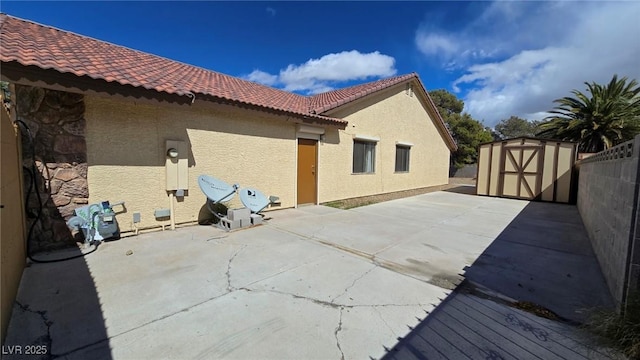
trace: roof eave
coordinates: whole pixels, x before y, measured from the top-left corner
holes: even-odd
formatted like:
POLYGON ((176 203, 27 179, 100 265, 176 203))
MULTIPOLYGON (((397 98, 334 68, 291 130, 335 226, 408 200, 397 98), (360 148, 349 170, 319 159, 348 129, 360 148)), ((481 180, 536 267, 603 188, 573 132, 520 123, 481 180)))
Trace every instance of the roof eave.
POLYGON ((334 126, 342 129, 346 128, 348 121, 341 119, 315 114, 298 112, 279 108, 262 105, 214 95, 201 93, 195 93, 195 99, 203 98, 208 101, 220 102, 236 106, 250 108, 276 114, 291 116, 299 119, 305 123, 315 123, 330 126, 334 126))
POLYGON ((317 114, 308 114, 282 109, 201 93, 195 93, 185 89, 159 91, 153 88, 121 82, 116 80, 110 81, 101 77, 93 77, 89 75, 79 76, 70 72, 62 72, 53 68, 47 68, 35 65, 25 64, 17 60, 3 58, 0 62, 2 66, 2 76, 4 80, 32 86, 37 86, 66 91, 84 93, 91 90, 96 93, 105 93, 111 95, 119 93, 124 96, 145 97, 152 98, 156 96, 163 100, 168 100, 167 96, 171 97, 180 103, 187 104, 192 103, 198 99, 212 100, 235 105, 239 105, 257 110, 294 117, 305 123, 313 123, 345 129, 348 122, 344 120, 317 114), (181 98, 185 100, 176 100, 181 98))
POLYGON ((432 110, 436 115, 438 123, 442 126, 440 130, 444 132, 443 134, 451 152, 454 152, 458 150, 458 147, 456 142, 448 128, 447 128, 445 123, 434 102, 426 90, 419 77, 416 74, 415 79, 418 83, 421 90, 426 98, 428 103, 432 109, 432 110))

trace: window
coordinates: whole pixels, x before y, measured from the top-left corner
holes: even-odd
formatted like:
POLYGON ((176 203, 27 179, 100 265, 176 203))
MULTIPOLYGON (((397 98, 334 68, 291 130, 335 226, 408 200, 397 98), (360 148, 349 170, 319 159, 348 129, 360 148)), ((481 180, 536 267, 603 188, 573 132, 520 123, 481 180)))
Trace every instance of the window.
POLYGON ((396 145, 396 155, 395 168, 395 172, 409 172, 410 154, 410 146, 396 145))
POLYGON ((375 173, 375 154, 376 142, 371 142, 358 140, 354 140, 353 163, 353 173, 375 173))

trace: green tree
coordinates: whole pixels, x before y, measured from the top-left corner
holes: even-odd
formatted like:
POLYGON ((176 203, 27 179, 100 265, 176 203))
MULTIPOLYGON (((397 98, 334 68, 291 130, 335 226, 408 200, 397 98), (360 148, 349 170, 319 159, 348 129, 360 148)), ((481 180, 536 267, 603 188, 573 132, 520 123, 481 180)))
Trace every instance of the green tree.
POLYGON ((482 123, 474 119, 467 113, 461 114, 452 114, 447 121, 448 126, 458 146, 458 150, 452 154, 452 163, 456 168, 460 168, 467 164, 472 164, 477 163, 478 155, 478 148, 481 143, 490 142, 494 140, 490 130, 484 127, 482 123))
POLYGON ((495 131, 498 135, 500 139, 505 139, 519 137, 534 137, 538 131, 539 121, 529 121, 525 119, 515 116, 511 116, 507 119, 502 119, 495 127, 495 131))
POLYGON ((462 113, 464 106, 464 102, 456 97, 455 95, 443 89, 440 89, 429 92, 429 94, 437 107, 441 115, 446 122, 448 117, 448 116, 452 114, 458 114, 462 113))
POLYGON ((460 168, 467 164, 472 164, 477 162, 478 152, 477 154, 478 145, 484 142, 489 142, 494 140, 490 129, 485 127, 482 123, 474 119, 467 113, 463 113, 464 102, 449 92, 443 89, 430 91, 429 93, 458 146, 458 150, 452 154, 451 161, 453 166, 460 168))
POLYGON ((564 140, 577 141, 579 145, 579 151, 586 152, 598 152, 630 139, 640 132, 640 87, 635 79, 628 82, 626 77, 619 79, 614 75, 608 85, 601 85, 594 82, 590 83, 585 82, 589 95, 574 89, 571 93, 576 97, 564 97, 553 101, 558 105, 549 113, 553 114, 545 119, 546 121, 540 125, 540 130, 539 136, 564 140))

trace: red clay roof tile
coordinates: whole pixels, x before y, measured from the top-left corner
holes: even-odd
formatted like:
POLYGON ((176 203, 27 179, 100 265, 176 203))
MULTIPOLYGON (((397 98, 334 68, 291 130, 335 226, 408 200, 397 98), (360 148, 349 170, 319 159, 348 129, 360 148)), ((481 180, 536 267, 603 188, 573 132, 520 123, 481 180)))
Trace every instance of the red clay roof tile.
POLYGON ((435 121, 450 149, 455 152, 457 145, 451 134, 447 128, 433 101, 416 73, 409 74, 383 79, 376 81, 318 94, 309 98, 310 111, 318 114, 324 113, 369 95, 396 85, 413 81, 418 82, 418 91, 422 92, 430 106, 435 114, 435 121))
MULTIPOLYGON (((417 80, 430 102, 431 101, 416 73, 389 78, 307 97, 165 58, 21 19, 0 13, 0 62, 16 62, 25 66, 31 65, 44 69, 51 69, 80 76, 172 94, 187 96, 202 94, 227 100, 313 118, 329 124, 345 125, 347 121, 322 115, 322 113, 402 82, 417 80)), ((455 144, 438 113, 438 119, 452 150, 456 148, 455 144)))
POLYGON ((310 97, 310 110, 318 113, 322 113, 338 107, 355 100, 376 92, 417 77, 418 76, 414 73, 404 75, 383 79, 376 81, 322 93, 310 97))

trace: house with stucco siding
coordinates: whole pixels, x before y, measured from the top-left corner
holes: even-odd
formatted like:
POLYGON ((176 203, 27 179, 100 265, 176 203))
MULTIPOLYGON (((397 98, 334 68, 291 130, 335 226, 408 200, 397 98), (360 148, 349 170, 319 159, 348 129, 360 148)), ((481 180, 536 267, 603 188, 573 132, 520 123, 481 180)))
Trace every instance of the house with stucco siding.
MULTIPOLYGON (((171 222, 177 224, 195 224, 206 199, 196 183, 199 175, 208 174, 228 182, 257 188, 267 195, 278 195, 282 208, 447 184, 450 156, 456 145, 417 74, 402 75, 311 96, 304 96, 10 16, 2 14, 0 18, 0 55, 2 80, 11 83, 12 119, 24 122, 30 128, 35 154, 31 154, 30 140, 23 135, 23 160, 36 159, 41 195, 48 210, 36 228, 37 249, 45 249, 70 240, 64 224, 75 208, 100 201, 126 202, 117 217, 122 232, 165 227, 168 220, 155 218, 156 209, 172 209, 171 222), (177 148, 179 157, 172 159, 167 156, 167 148, 177 148), (133 221, 133 213, 141 215, 139 224, 133 221)), ((229 206, 242 206, 235 198, 229 206)), ((27 211, 38 204, 26 203, 27 211)))

